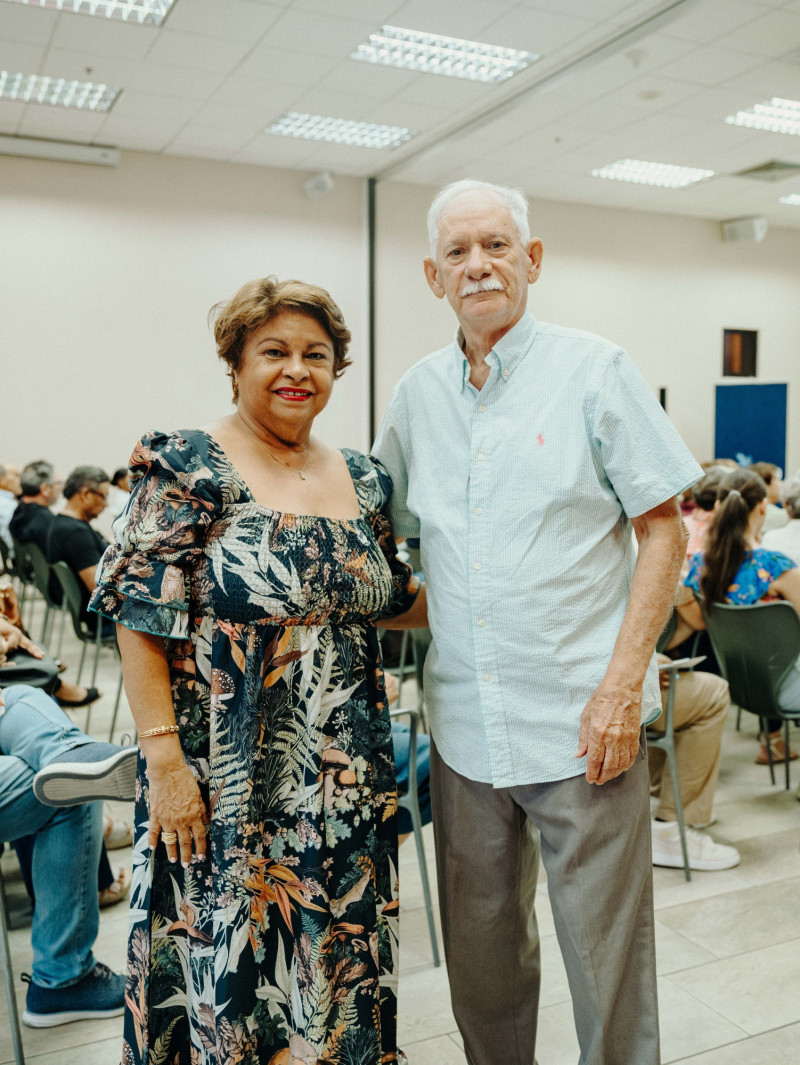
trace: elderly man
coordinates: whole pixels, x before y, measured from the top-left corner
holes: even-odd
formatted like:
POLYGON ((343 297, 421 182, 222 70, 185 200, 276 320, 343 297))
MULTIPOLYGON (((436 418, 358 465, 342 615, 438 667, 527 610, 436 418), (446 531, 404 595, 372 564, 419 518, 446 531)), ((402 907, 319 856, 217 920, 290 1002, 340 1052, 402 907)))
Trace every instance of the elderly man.
POLYGON ((38 460, 25 466, 20 477, 21 491, 21 498, 10 521, 10 530, 13 537, 25 544, 34 542, 46 556, 50 524, 54 517, 51 509, 61 495, 62 481, 56 476, 53 466, 44 460, 38 460))
POLYGON ((432 729, 432 792, 442 921, 453 1005, 470 1065, 531 1065, 534 1059, 540 968, 534 902, 540 840, 558 938, 568 976, 583 1065, 655 1065, 659 1057, 653 930, 648 772, 641 727, 661 712, 653 647, 670 609, 686 542, 675 496, 703 475, 625 352, 597 336, 540 322, 526 312, 528 286, 539 278, 543 245, 530 237, 526 202, 520 192, 468 180, 447 187, 434 199, 429 216, 431 255, 423 265, 433 295, 448 300, 461 326, 453 343, 412 367, 392 395, 374 450, 394 480, 391 514, 397 536, 419 537, 433 641, 426 665, 425 689, 432 729), (631 523, 640 545, 634 559, 631 523))

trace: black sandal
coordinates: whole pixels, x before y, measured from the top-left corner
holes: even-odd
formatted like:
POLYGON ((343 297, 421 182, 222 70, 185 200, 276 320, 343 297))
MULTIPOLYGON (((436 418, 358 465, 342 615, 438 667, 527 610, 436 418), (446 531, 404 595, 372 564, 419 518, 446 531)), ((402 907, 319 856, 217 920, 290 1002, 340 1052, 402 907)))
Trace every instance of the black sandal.
POLYGON ((88 705, 99 699, 101 694, 95 687, 87 688, 87 694, 80 701, 72 701, 61 698, 56 694, 55 697, 60 706, 64 708, 80 708, 88 705))

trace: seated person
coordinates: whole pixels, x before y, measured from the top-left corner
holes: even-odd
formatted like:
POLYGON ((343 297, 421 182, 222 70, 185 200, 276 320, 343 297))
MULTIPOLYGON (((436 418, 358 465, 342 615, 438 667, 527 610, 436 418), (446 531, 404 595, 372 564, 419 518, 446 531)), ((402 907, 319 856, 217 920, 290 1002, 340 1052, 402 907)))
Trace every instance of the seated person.
POLYGON ((18 498, 21 493, 21 488, 18 467, 5 463, 0 463, 0 535, 9 551, 13 552, 13 545, 9 529, 10 521, 17 506, 18 498))
POLYGON ((63 706, 69 708, 83 707, 97 700, 100 696, 98 689, 81 687, 63 680, 59 672, 59 665, 51 658, 19 628, 0 616, 0 688, 7 687, 12 684, 26 684, 43 690, 54 697, 63 706))
POLYGON ((123 1012, 125 979, 94 958, 92 948, 100 925, 96 878, 102 838, 102 798, 132 797, 136 749, 95 742, 75 728, 49 696, 37 689, 17 684, 0 693, 0 836, 4 841, 35 834, 32 874, 37 898, 32 923, 33 972, 26 980, 29 984, 23 1022, 32 1027, 49 1027, 75 1020, 116 1016, 123 1012), (40 796, 47 802, 71 803, 57 807, 42 803, 40 796))
POLYGON ((689 535, 686 552, 686 557, 689 562, 699 552, 703 550, 706 532, 715 507, 718 487, 723 477, 729 470, 724 466, 711 466, 706 472, 704 477, 693 489, 692 493, 695 506, 692 511, 684 515, 684 519, 689 535))
MULTIPOLYGON (((49 528, 54 516, 51 509, 60 497, 62 484, 55 474, 53 465, 41 459, 24 467, 20 478, 21 490, 21 498, 10 520, 10 532, 15 539, 24 544, 33 543, 47 556, 49 528)), ((60 589, 54 585, 51 593, 60 603, 60 589)))
POLYGON ((122 467, 115 470, 111 478, 108 499, 108 506, 99 517, 96 524, 99 529, 106 538, 113 542, 114 538, 113 531, 113 523, 122 513, 130 500, 130 490, 129 471, 127 467, 122 467))
MULTIPOLYGON (((718 505, 708 529, 705 550, 693 558, 685 583, 693 592, 701 594, 707 601, 745 605, 777 599, 788 600, 800 613, 800 573, 795 563, 785 554, 762 547, 759 542, 767 507, 767 486, 754 470, 743 469, 729 472, 718 488, 718 505)), ((787 752, 781 734, 781 720, 768 721, 769 737, 761 736, 761 748, 756 759, 757 764, 768 764, 767 744, 771 744, 773 762, 779 762, 798 757, 793 750, 787 752)), ((796 662, 783 683, 779 696, 779 705, 790 710, 800 710, 800 662, 796 662)), ((677 607, 681 617, 697 630, 706 628, 696 599, 677 607)))
POLYGON ((789 481, 784 483, 782 490, 782 498, 784 509, 789 520, 783 528, 770 530, 762 535, 762 545, 765 549, 782 552, 800 566, 800 477, 795 476, 789 481))
POLYGON ((762 529, 762 535, 772 530, 783 528, 788 522, 789 518, 785 511, 778 505, 781 500, 782 476, 782 470, 773 464, 766 462, 757 462, 748 467, 762 478, 767 488, 767 507, 762 529))
MULTIPOLYGON (((83 466, 73 470, 64 483, 63 492, 66 502, 63 512, 55 516, 50 527, 46 555, 51 564, 60 561, 66 562, 79 579, 83 596, 83 618, 93 632, 99 616, 87 612, 88 603, 95 586, 95 570, 109 542, 89 523, 101 514, 106 506, 109 489, 109 479, 106 473, 97 467, 83 466)), ((114 623, 106 621, 104 628, 109 634, 114 632, 114 623)))
MULTIPOLYGON (((718 676, 696 670, 682 672, 677 675, 673 711, 673 720, 677 770, 681 796, 690 869, 701 871, 713 871, 731 868, 739 863, 740 855, 734 847, 718 843, 700 830, 713 823, 712 804, 718 776, 722 737, 730 701, 727 682, 718 676)), ((666 753, 659 749, 648 749, 651 792, 659 800, 652 829, 653 865, 682 868, 684 864, 671 779, 665 768, 666 753)), ((665 712, 669 685, 669 674, 660 672, 662 705, 665 712)), ((664 715, 650 727, 663 732, 664 715)), ((665 655, 658 655, 660 662, 668 663, 670 659, 665 655)))

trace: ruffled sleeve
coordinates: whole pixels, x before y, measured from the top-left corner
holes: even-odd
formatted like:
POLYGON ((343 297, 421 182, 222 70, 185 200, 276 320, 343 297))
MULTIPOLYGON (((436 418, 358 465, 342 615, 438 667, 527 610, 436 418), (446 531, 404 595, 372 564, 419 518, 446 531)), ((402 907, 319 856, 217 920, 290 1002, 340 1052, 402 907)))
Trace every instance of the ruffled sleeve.
POLYGON ((393 589, 390 604, 380 615, 385 618, 393 617, 406 612, 412 605, 419 591, 420 583, 413 573, 411 567, 399 559, 392 527, 388 514, 388 506, 392 491, 392 482, 390 476, 378 461, 354 451, 344 451, 363 513, 369 521, 374 536, 386 560, 392 575, 393 589))
POLYGON ((171 638, 185 638, 188 632, 191 569, 202 559, 207 532, 221 504, 220 490, 211 470, 184 435, 147 432, 136 447, 130 459, 131 492, 129 502, 114 527, 116 543, 107 549, 99 566, 97 584, 90 602, 90 609, 132 629, 171 638))

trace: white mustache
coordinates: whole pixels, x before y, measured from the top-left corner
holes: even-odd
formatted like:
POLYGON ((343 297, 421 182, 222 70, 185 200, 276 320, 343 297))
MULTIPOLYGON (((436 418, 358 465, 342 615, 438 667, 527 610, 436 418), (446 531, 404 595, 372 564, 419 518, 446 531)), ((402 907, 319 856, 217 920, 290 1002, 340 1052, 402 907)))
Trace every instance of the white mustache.
POLYGON ((490 291, 502 291, 503 287, 501 283, 495 279, 491 278, 467 282, 461 289, 460 294, 463 297, 490 291))

